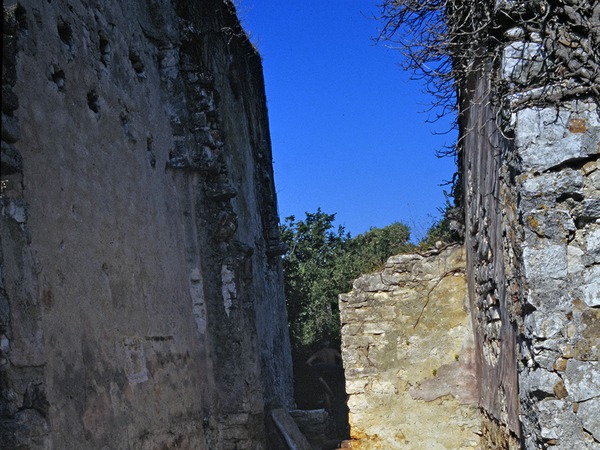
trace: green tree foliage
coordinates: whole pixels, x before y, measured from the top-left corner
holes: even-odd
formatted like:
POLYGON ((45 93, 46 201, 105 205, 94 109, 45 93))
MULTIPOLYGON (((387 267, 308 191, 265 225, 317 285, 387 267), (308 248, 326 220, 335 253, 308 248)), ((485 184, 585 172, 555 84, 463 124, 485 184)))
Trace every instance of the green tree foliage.
POLYGON ((305 219, 297 221, 294 216, 287 217, 281 228, 282 240, 289 248, 283 259, 286 295, 292 343, 296 353, 306 355, 327 341, 335 345, 339 345, 340 335, 340 325, 338 303, 338 294, 350 291, 354 279, 381 266, 389 256, 408 251, 414 248, 409 242, 409 228, 398 222, 383 228, 372 228, 367 232, 353 238, 345 231, 344 226, 334 227, 335 214, 326 214, 319 209, 314 213, 306 213, 305 219))

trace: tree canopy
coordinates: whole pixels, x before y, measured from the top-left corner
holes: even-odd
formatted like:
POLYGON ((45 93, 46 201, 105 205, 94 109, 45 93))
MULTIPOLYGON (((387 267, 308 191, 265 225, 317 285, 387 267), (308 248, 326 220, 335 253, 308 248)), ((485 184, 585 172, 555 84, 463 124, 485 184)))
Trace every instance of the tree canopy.
POLYGON ((415 249, 409 242, 410 234, 407 226, 398 222, 382 228, 372 228, 365 233, 352 238, 345 230, 343 226, 334 227, 335 214, 328 214, 318 209, 315 213, 305 213, 305 220, 298 220, 293 216, 287 217, 281 228, 282 241, 289 247, 283 259, 286 295, 292 343, 296 353, 307 354, 328 341, 334 345, 338 345, 340 337, 340 324, 338 304, 338 295, 351 290, 353 280, 362 274, 367 273, 383 265, 388 257, 415 249))

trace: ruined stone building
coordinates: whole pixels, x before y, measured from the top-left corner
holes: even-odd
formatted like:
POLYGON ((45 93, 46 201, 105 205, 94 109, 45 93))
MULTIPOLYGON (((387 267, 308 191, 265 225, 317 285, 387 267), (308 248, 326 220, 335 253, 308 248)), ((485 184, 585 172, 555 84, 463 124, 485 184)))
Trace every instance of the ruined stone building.
POLYGON ((461 54, 453 60, 459 99, 459 154, 460 196, 465 219, 464 257, 457 248, 429 254, 391 258, 382 272, 358 279, 351 294, 341 296, 342 332, 352 435, 358 448, 600 449, 600 150, 600 1, 470 1, 451 2, 449 33, 461 54))
MULTIPOLYGON (((3 17, 0 323, 0 447, 43 449, 269 449, 268 411, 293 407, 290 351, 280 259, 281 251, 261 59, 242 31, 231 4, 220 0, 5 0, 3 17)), ((600 448, 600 117, 600 1, 481 1, 457 0, 450 28, 453 45, 464 50, 456 61, 460 135, 458 159, 466 242, 426 253, 392 257, 381 272, 358 278, 351 293, 341 296, 343 352, 354 448, 411 449, 600 448)))
POLYGON ((0 332, 1 448, 108 449, 157 448, 230 449, 266 448, 265 411, 292 405, 291 363, 283 289, 269 131, 260 57, 244 35, 230 3, 219 0, 175 1, 121 0, 8 0, 4 2, 2 87, 2 188, 0 332))

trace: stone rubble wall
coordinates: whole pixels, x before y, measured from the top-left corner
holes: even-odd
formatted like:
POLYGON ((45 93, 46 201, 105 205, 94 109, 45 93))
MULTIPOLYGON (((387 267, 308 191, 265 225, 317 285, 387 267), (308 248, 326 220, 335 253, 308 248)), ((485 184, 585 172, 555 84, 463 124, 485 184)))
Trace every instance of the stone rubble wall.
MULTIPOLYGON (((483 448, 523 448, 600 449, 600 280, 599 262, 600 230, 600 114, 598 98, 575 93, 583 90, 572 89, 573 79, 566 79, 558 86, 539 86, 542 73, 569 73, 555 69, 563 58, 581 68, 594 59, 581 53, 594 35, 576 37, 561 21, 565 17, 553 16, 548 34, 528 33, 517 24, 504 32, 507 42, 501 49, 500 65, 494 66, 490 59, 477 64, 480 69, 465 86, 461 107, 461 168, 466 216, 467 277, 475 327, 480 402, 484 415, 483 448), (498 101, 496 87, 506 86, 510 94, 498 101)), ((578 14, 585 9, 576 2, 564 2, 567 15, 589 24, 599 20, 598 10, 583 20, 578 14)), ((502 17, 513 17, 525 2, 498 2, 502 17)))
POLYGON ((594 102, 573 100, 562 104, 559 108, 526 108, 514 113, 515 144, 514 149, 521 161, 520 170, 516 172, 516 189, 519 193, 517 212, 524 239, 520 244, 525 293, 522 299, 524 312, 520 339, 521 361, 519 389, 523 415, 523 432, 527 448, 536 448, 542 441, 560 448, 600 448, 600 171, 598 167, 600 148, 600 126, 598 105, 594 102))
POLYGON ((428 255, 410 254, 390 258, 381 272, 365 275, 355 281, 352 292, 339 296, 342 325, 342 345, 352 442, 352 448, 369 449, 430 449, 437 448, 478 449, 481 418, 477 403, 477 385, 475 377, 475 348, 466 292, 464 247, 457 245, 428 255))
POLYGON ((184 1, 36 1, 4 2, 2 102, 2 196, 0 316, 0 440, 10 448, 176 448, 245 449, 266 447, 265 412, 272 407, 292 407, 291 361, 283 289, 277 214, 261 59, 241 29, 231 3, 218 0, 184 1))

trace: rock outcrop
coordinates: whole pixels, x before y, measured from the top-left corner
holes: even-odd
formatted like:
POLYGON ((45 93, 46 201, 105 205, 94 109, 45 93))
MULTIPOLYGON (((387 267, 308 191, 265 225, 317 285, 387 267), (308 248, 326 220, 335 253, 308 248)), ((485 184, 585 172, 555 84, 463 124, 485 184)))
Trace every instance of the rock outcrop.
POLYGON ((261 60, 241 29, 230 3, 217 0, 183 1, 36 1, 4 2, 2 102, 2 261, 0 309, 1 443, 9 448, 263 448, 266 444, 265 422, 269 408, 292 406, 291 363, 279 253, 278 223, 261 60))
POLYGON ((403 255, 390 258, 381 272, 365 275, 355 281, 353 291, 340 297, 342 328, 342 344, 352 441, 352 448, 377 449, 430 449, 434 448, 473 449, 478 448, 481 419, 479 415, 473 334, 466 293, 465 266, 465 250, 460 246, 452 247, 423 256, 416 254, 403 255))

